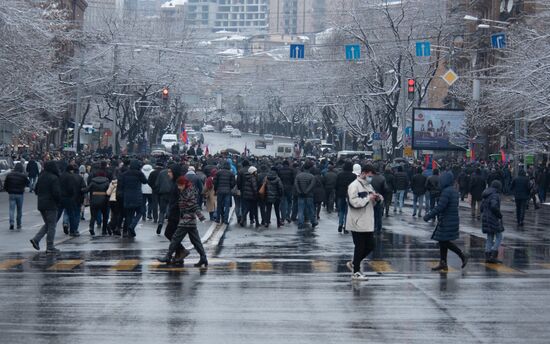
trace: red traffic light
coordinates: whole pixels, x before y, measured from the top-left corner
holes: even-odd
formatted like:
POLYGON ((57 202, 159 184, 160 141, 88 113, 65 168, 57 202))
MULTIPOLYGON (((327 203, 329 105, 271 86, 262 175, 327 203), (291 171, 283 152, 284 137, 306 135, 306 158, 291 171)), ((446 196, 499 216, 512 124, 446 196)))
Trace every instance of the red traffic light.
POLYGON ((415 80, 413 79, 408 79, 408 92, 410 93, 414 93, 415 91, 415 80))
POLYGON ((164 97, 168 97, 169 93, 169 91, 167 87, 166 87, 164 88, 163 88, 162 92, 162 96, 164 97))

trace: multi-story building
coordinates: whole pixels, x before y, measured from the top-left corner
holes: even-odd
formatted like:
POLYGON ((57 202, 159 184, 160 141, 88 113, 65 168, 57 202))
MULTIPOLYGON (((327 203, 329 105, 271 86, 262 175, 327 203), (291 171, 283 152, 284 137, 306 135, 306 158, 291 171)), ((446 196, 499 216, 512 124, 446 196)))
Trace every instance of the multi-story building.
POLYGON ((330 5, 328 0, 270 0, 269 15, 269 31, 271 34, 290 35, 307 35, 319 32, 325 29, 328 22, 328 13, 327 9, 330 5))
POLYGON ((186 5, 185 14, 186 24, 197 29, 206 29, 214 31, 221 31, 242 32, 263 31, 267 30, 268 24, 268 0, 188 0, 186 5))

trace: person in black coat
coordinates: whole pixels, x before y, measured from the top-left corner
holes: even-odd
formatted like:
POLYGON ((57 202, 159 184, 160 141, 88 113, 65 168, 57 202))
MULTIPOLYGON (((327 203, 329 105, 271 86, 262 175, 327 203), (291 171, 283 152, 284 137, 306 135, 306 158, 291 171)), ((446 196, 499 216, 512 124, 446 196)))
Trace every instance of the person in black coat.
POLYGON ((95 235, 94 227, 98 213, 101 212, 102 216, 102 235, 111 235, 112 233, 110 228, 108 228, 108 221, 109 217, 108 210, 108 199, 107 190, 109 187, 110 182, 104 171, 98 171, 95 176, 91 180, 85 191, 90 193, 90 207, 91 215, 89 227, 90 234, 93 236, 95 235))
POLYGON ((44 170, 39 177, 35 188, 35 192, 37 196, 37 207, 44 221, 44 224, 38 232, 30 241, 32 245, 36 250, 40 250, 39 244, 42 238, 46 235, 47 246, 46 251, 48 253, 58 253, 59 251, 54 245, 54 243, 58 209, 61 202, 61 192, 59 178, 59 172, 56 163, 53 161, 49 161, 45 163, 44 170))
POLYGON ((147 184, 147 179, 141 171, 140 161, 136 160, 131 160, 129 170, 118 178, 117 192, 122 193, 124 210, 125 214, 124 230, 123 234, 132 237, 136 237, 135 229, 141 217, 141 210, 143 201, 142 184, 147 184))
POLYGON ((466 170, 462 170, 459 175, 458 180, 460 196, 463 202, 465 198, 469 191, 470 177, 466 170))
POLYGON ((526 208, 528 202, 530 197, 530 183, 529 179, 526 174, 525 170, 521 169, 518 173, 518 177, 514 178, 511 185, 511 190, 513 194, 515 200, 516 208, 516 218, 518 226, 523 226, 526 208))
POLYGON ((411 180, 411 187, 413 194, 413 217, 417 215, 420 217, 422 216, 422 211, 424 203, 424 199, 426 191, 426 185, 427 177, 423 173, 422 167, 418 167, 416 173, 411 180), (418 208, 418 214, 417 211, 417 206, 418 208))
POLYGON ((27 174, 28 179, 29 177, 30 183, 30 193, 34 192, 34 188, 36 184, 39 174, 39 166, 33 156, 27 164, 26 170, 27 174))
POLYGON ((70 164, 65 166, 65 172, 62 173, 59 178, 59 182, 61 186, 61 205, 58 210, 58 216, 57 220, 59 220, 65 211, 69 221, 69 224, 63 224, 63 232, 72 236, 79 236, 78 229, 80 218, 80 201, 82 194, 82 189, 83 185, 78 177, 78 168, 74 165, 70 164))
POLYGON ((480 219, 480 206, 482 198, 482 194, 486 187, 486 181, 482 175, 481 169, 477 168, 474 174, 470 180, 469 191, 471 198, 471 216, 480 219))
POLYGON ((13 171, 8 174, 4 182, 4 189, 9 195, 9 229, 14 231, 15 213, 17 209, 17 229, 21 229, 22 224, 22 210, 24 198, 25 187, 30 186, 30 182, 26 175, 23 172, 23 166, 21 163, 17 163, 14 167, 13 171))
POLYGON ((326 196, 326 205, 327 213, 332 213, 334 209, 335 201, 335 191, 337 180, 337 174, 334 169, 334 166, 331 162, 328 167, 328 170, 324 176, 324 179, 323 179, 326 196))
POLYGON ((315 185, 313 189, 313 197, 315 209, 315 215, 318 221, 320 218, 320 213, 323 203, 326 202, 326 191, 324 187, 324 179, 321 175, 321 171, 317 168, 312 168, 311 171, 315 178, 315 185))
POLYGON ((409 179, 407 173, 404 171, 402 166, 398 166, 397 171, 395 175, 395 189, 396 187, 394 198, 394 213, 396 213, 399 206, 399 212, 401 215, 404 202, 405 193, 409 186, 409 179))
POLYGON ((353 165, 350 161, 346 161, 343 166, 342 172, 338 173, 335 189, 336 194, 338 215, 339 219, 338 232, 340 233, 343 231, 346 235, 348 232, 345 228, 346 224, 346 220, 348 208, 347 197, 348 188, 351 183, 357 179, 357 175, 353 174, 353 165))
POLYGON ((281 210, 281 218, 284 222, 286 219, 289 224, 291 221, 291 214, 292 206, 293 192, 292 192, 295 179, 295 175, 294 170, 290 168, 290 164, 288 160, 284 160, 282 164, 278 171, 278 175, 282 183, 284 188, 284 192, 280 206, 281 210))
POLYGON ((241 220, 240 224, 242 227, 246 226, 246 217, 250 212, 251 216, 251 223, 254 222, 256 223, 256 228, 259 228, 261 224, 258 215, 258 207, 257 203, 258 199, 258 191, 260 187, 259 185, 258 178, 257 167, 251 166, 246 174, 242 177, 241 182, 241 195, 242 209, 241 220))
MULTIPOLYGON (((235 186, 235 175, 231 172, 229 162, 223 162, 222 169, 219 170, 214 178, 214 189, 216 194, 217 200, 217 219, 219 223, 229 224, 229 213, 232 203, 232 191, 235 186)), ((237 203, 236 206, 237 209, 237 203)))
POLYGON ((440 252, 440 264, 432 269, 434 271, 448 270, 447 259, 447 253, 449 249, 454 252, 462 259, 462 269, 466 266, 468 258, 452 241, 458 239, 459 235, 459 195, 453 186, 454 178, 452 172, 444 172, 440 177, 440 182, 441 194, 437 205, 428 213, 423 218, 425 222, 438 217, 438 223, 432 235, 432 239, 439 242, 440 252))
POLYGON ((498 250, 502 241, 502 233, 504 229, 502 221, 502 214, 500 208, 500 195, 502 191, 502 185, 500 181, 496 180, 491 182, 491 186, 484 191, 482 195, 483 200, 481 205, 482 223, 482 232, 487 235, 485 250, 485 254, 486 262, 491 263, 501 263, 498 259, 498 250))
POLYGON ((268 223, 264 226, 269 227, 271 216, 271 210, 274 206, 277 222, 277 227, 279 228, 284 225, 284 219, 280 215, 280 203, 284 193, 284 187, 282 181, 278 176, 276 167, 272 167, 266 178, 267 178, 266 189, 266 216, 268 223))
POLYGON ((389 210, 392 203, 393 198, 393 194, 396 192, 395 177, 391 169, 391 167, 387 166, 384 172, 384 177, 386 181, 387 188, 386 190, 386 194, 383 194, 384 200, 384 204, 386 217, 389 217, 389 210))

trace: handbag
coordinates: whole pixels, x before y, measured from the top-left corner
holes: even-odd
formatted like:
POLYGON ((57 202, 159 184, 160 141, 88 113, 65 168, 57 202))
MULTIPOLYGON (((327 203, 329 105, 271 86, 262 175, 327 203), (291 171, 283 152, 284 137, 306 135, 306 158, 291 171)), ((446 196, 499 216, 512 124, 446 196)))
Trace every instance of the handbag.
POLYGON ((260 199, 265 199, 266 193, 266 188, 267 178, 266 178, 263 183, 258 192, 258 195, 260 199))

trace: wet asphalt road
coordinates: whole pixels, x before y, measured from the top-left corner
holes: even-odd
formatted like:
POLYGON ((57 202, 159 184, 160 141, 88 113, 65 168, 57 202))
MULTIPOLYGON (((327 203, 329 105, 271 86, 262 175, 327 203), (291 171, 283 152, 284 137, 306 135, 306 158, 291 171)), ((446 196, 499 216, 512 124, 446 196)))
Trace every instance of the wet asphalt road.
MULTIPOLYGON (((179 341, 190 343, 416 343, 548 343, 550 311, 550 243, 548 236, 548 212, 530 210, 525 230, 517 230, 511 222, 513 215, 505 206, 506 229, 504 245, 500 253, 503 265, 485 264, 482 259, 484 242, 477 221, 470 218, 467 208, 461 212, 462 234, 458 244, 472 255, 471 262, 465 271, 460 271, 458 258, 450 253, 449 262, 452 268, 448 273, 432 273, 429 268, 437 259, 438 249, 429 239, 433 226, 411 216, 410 207, 401 215, 392 216, 384 223, 385 233, 377 239, 377 249, 363 267, 370 278, 369 282, 352 283, 344 263, 351 258, 353 246, 349 235, 339 235, 336 230, 336 214, 322 214, 321 226, 315 230, 298 230, 294 224, 281 228, 260 229, 240 228, 232 223, 219 247, 207 245, 211 264, 206 271, 191 267, 198 257, 194 251, 183 268, 166 267, 155 262, 154 258, 165 252, 167 240, 154 234, 154 223, 142 223, 135 240, 84 236, 67 241, 58 228, 60 255, 51 256, 33 251, 27 240, 37 229, 39 221, 31 194, 27 198, 23 231, 10 233, 7 228, 6 195, 0 194, 0 343, 168 343, 179 341)), ((206 222, 200 229, 203 235, 209 229, 206 222)), ((81 231, 85 233, 86 225, 82 223, 81 231)))

